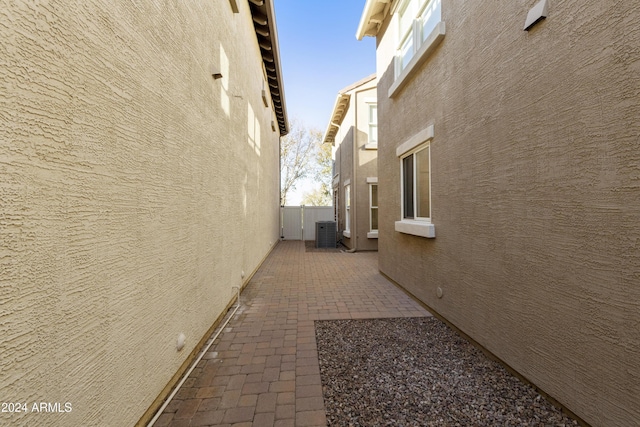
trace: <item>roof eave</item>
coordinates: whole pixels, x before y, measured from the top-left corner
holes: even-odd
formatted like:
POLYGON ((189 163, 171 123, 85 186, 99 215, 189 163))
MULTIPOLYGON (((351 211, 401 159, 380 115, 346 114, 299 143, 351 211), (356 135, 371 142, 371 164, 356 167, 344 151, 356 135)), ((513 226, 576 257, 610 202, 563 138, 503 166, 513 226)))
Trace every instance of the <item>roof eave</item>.
POLYGON ((376 37, 382 21, 388 12, 391 0, 367 0, 364 7, 356 34, 356 38, 359 40, 366 36, 376 37))
POLYGON ((335 137, 343 120, 347 110, 351 95, 343 93, 338 93, 332 112, 331 117, 323 138, 323 143, 330 143, 335 146, 335 137))
POLYGON ((277 32, 277 28, 273 0, 249 0, 255 30, 269 84, 269 89, 280 133, 281 137, 285 135, 289 132, 289 127, 286 106, 282 72, 279 54, 279 46, 277 32))

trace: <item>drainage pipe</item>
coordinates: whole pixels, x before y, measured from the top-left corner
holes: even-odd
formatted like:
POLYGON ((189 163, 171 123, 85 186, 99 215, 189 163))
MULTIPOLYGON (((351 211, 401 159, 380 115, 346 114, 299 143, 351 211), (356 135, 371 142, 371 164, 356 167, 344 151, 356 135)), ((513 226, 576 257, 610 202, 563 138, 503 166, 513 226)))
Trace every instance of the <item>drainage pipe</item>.
MULTIPOLYGON (((357 134, 357 129, 354 130, 353 145, 353 151, 352 155, 353 159, 352 180, 354 181, 354 185, 356 184, 355 179, 356 171, 355 173, 356 163, 355 155, 356 153, 356 139, 355 135, 357 134)), ((355 253, 357 249, 357 237, 354 237, 353 242, 353 248, 348 250, 342 252, 351 253, 355 253)), ((334 121, 330 124, 338 128, 339 133, 341 129, 341 125, 334 121)), ((353 217, 355 220, 355 202, 351 204, 352 207, 353 217)), ((342 191, 339 185, 338 191, 342 191)), ((350 193, 350 198, 353 193, 352 190, 350 193)), ((355 221, 350 221, 354 224, 355 229, 355 221)), ((358 234, 354 230, 354 235, 358 234)))
POLYGON ((207 346, 201 351, 197 358, 192 364, 187 372, 185 373, 180 381, 156 413, 154 417, 148 422, 147 427, 152 427, 175 396, 181 387, 200 361, 204 355, 215 341, 219 335, 224 329, 240 307, 240 287, 234 287, 231 289, 238 289, 237 294, 237 303, 235 308, 231 314, 224 323, 218 330, 207 346))
MULTIPOLYGON (((358 195, 357 167, 358 161, 357 157, 358 151, 358 137, 357 139, 358 131, 358 93, 361 91, 355 91, 355 98, 353 115, 354 131, 352 137, 353 141, 352 144, 353 148, 352 157, 352 183, 353 181, 352 190, 350 196, 354 195, 358 195)), ((356 197, 353 197, 351 201, 351 211, 353 228, 352 233, 353 237, 352 242, 352 248, 347 253, 354 253, 357 251, 358 239, 358 232, 357 205, 358 205, 356 197)))

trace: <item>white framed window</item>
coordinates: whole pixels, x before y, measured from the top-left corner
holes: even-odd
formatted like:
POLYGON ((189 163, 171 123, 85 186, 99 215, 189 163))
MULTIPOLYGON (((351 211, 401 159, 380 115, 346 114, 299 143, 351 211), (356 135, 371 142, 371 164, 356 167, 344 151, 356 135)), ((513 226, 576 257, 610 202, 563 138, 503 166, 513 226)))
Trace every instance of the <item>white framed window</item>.
POLYGON ((365 150, 378 150, 378 119, 377 98, 372 97, 370 98, 365 98, 365 105, 367 125, 367 142, 364 146, 365 150))
POLYGON ((378 239, 378 226, 379 222, 378 215, 378 177, 367 177, 366 181, 368 185, 369 189, 369 230, 367 233, 367 238, 372 239, 378 239))
POLYGON ((369 144, 377 146, 378 142, 378 126, 377 107, 377 103, 368 103, 368 140, 369 144))
POLYGON ((420 49, 420 48, 441 20, 441 0, 404 0, 401 4, 398 10, 397 26, 398 36, 398 44, 396 58, 396 76, 400 75, 420 49))
POLYGON ((401 162, 402 190, 402 218, 406 219, 424 221, 431 221, 431 194, 430 171, 430 143, 425 143, 402 157, 401 162))
POLYGON ((373 184, 369 184, 370 196, 369 198, 370 202, 370 232, 378 231, 378 183, 373 184))
POLYGON ((415 50, 415 31, 416 29, 415 20, 417 13, 418 0, 405 0, 401 5, 398 11, 397 29, 398 31, 398 43, 396 58, 396 75, 398 75, 406 66, 413 57, 415 50))
POLYGON ((394 61, 395 77, 394 83, 389 88, 388 96, 392 98, 407 81, 408 77, 430 54, 441 42, 445 33, 445 25, 442 21, 441 4, 442 0, 402 0, 394 13, 394 21, 397 43, 394 61))
POLYGON ((396 221, 395 226, 396 231, 431 238, 435 237, 435 228, 432 221, 431 172, 431 143, 434 133, 434 126, 429 126, 400 145, 396 150, 400 166, 400 188, 401 194, 400 221, 396 221))
POLYGON ((350 237, 350 226, 351 220, 350 216, 351 198, 350 184, 346 184, 344 187, 344 193, 345 215, 345 228, 342 234, 346 237, 350 237))
POLYGON ((433 30, 435 29, 437 25, 441 20, 441 0, 433 0, 426 2, 418 19, 417 22, 420 27, 420 31, 421 35, 420 44, 424 43, 433 30))

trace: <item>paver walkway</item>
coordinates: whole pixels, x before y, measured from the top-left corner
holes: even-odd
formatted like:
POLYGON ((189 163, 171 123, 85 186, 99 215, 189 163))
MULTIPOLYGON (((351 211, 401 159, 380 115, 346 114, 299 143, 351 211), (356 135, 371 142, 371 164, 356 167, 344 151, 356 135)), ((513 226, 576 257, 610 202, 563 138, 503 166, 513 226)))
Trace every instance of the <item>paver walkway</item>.
POLYGON ((327 252, 306 252, 304 242, 284 241, 279 243, 254 276, 241 296, 242 306, 216 340, 158 420, 154 426, 301 426, 326 426, 326 422, 314 327, 314 320, 429 316, 430 314, 378 272, 376 252, 347 253, 327 252))

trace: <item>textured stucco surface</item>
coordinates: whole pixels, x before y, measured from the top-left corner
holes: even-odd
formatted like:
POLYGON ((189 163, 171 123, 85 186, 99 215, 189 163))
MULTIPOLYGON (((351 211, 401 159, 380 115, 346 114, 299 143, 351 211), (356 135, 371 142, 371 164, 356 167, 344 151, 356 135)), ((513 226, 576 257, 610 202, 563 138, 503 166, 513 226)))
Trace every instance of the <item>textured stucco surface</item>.
POLYGON ((242 286, 278 238, 278 134, 272 131, 273 110, 264 106, 261 96, 265 78, 248 5, 240 2, 240 14, 233 14, 228 1, 142 2, 96 0, 76 1, 0 1, 0 378, 0 400, 11 402, 71 402, 73 411, 63 414, 0 414, 1 425, 132 425, 140 418, 234 295, 233 287, 242 286), (186 348, 177 353, 175 340, 181 331, 186 335, 186 348), (219 67, 225 78, 215 81, 211 76, 211 66, 219 67))
POLYGON ((356 225, 357 229, 357 246, 358 250, 377 250, 378 246, 378 240, 366 237, 370 230, 370 189, 366 179, 370 177, 374 178, 377 177, 377 150, 369 149, 365 149, 365 145, 369 142, 369 108, 368 103, 372 102, 376 103, 376 94, 377 90, 375 86, 376 80, 374 80, 363 87, 355 94, 356 106, 354 113, 356 117, 356 124, 357 132, 356 137, 357 197, 358 209, 357 214, 358 220, 356 225))
POLYGON ((379 168, 380 192, 380 269, 531 381, 594 426, 636 426, 640 417, 640 206, 640 29, 640 6, 637 2, 550 1, 549 17, 528 32, 522 30, 525 18, 534 1, 492 2, 442 1, 442 11, 447 30, 444 40, 393 100, 386 95, 394 77, 390 62, 395 46, 392 28, 386 24, 378 35, 379 168), (395 148, 432 123, 436 134, 431 144, 432 180, 432 215, 437 238, 427 239, 395 232, 393 222, 400 219, 400 167, 395 148), (437 287, 443 288, 443 298, 437 298, 437 287))
POLYGON ((336 135, 336 147, 335 151, 336 171, 339 175, 339 211, 338 227, 343 242, 349 249, 366 250, 377 250, 377 239, 368 238, 366 234, 370 231, 369 196, 369 185, 366 177, 377 177, 377 150, 365 150, 364 146, 368 143, 368 102, 375 102, 376 96, 376 80, 374 79, 344 93, 351 95, 347 111, 336 135), (342 236, 342 232, 346 226, 345 217, 344 187, 347 179, 351 186, 351 201, 352 207, 351 238, 342 236))
MULTIPOLYGON (((346 216, 345 185, 347 182, 352 183, 353 179, 353 147, 354 139, 353 135, 355 130, 352 126, 348 126, 346 133, 341 126, 340 132, 336 135, 342 138, 342 133, 345 132, 345 137, 340 139, 336 138, 336 141, 340 141, 335 153, 336 171, 339 175, 339 182, 337 186, 338 196, 338 227, 339 237, 347 248, 353 248, 352 238, 343 236, 342 233, 346 227, 346 216)), ((354 200, 352 192, 351 199, 352 206, 354 200)))

